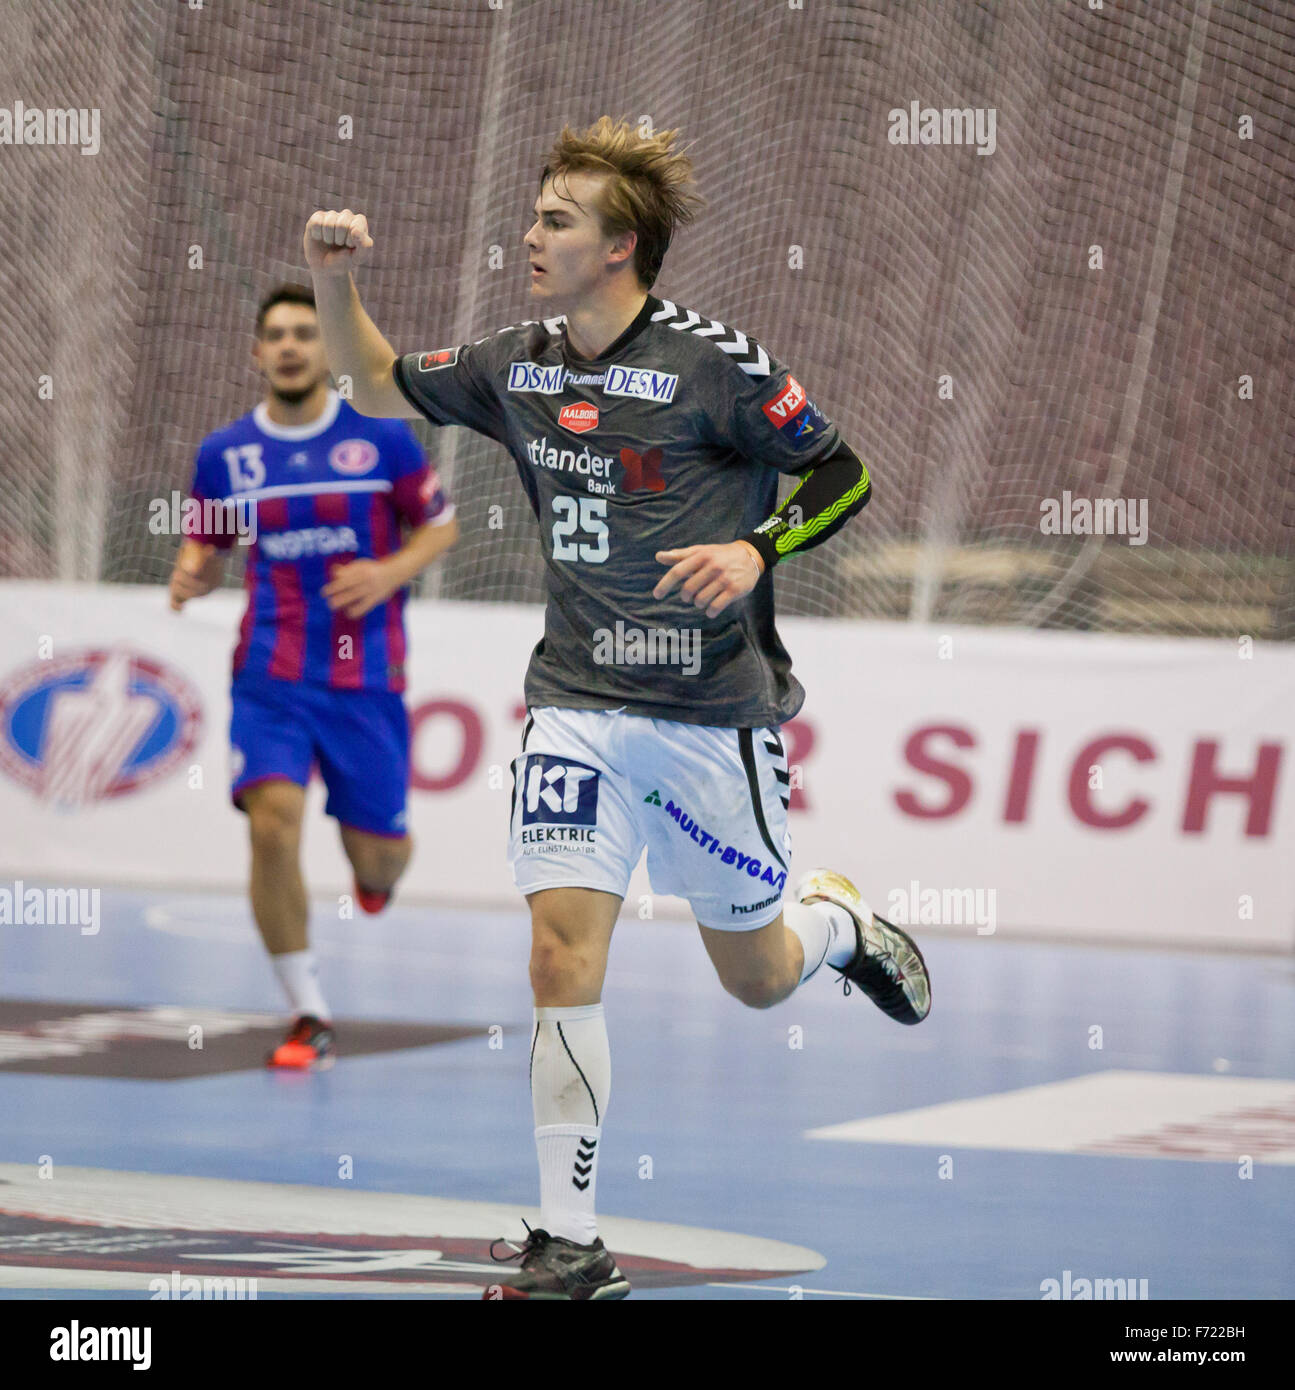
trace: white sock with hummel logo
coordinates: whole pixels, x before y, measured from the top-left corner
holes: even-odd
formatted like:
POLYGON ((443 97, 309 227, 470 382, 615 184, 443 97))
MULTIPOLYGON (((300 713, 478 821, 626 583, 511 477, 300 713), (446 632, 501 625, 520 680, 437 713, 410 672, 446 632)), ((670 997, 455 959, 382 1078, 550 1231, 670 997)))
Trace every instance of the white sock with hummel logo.
POLYGON ((610 1054, 602 1003, 584 1006, 535 1008, 531 1059, 531 1086, 541 1184, 541 1226, 551 1234, 582 1244, 591 1244, 597 1237, 595 1206, 596 1173, 602 1126, 610 1091, 610 1054))

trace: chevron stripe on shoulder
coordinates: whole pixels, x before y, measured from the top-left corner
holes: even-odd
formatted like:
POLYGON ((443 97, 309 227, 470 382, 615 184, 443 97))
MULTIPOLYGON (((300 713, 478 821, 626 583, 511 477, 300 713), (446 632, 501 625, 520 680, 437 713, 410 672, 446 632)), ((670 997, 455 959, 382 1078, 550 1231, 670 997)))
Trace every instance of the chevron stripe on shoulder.
POLYGON ((754 379, 770 376, 771 366, 768 355, 758 342, 739 331, 716 321, 704 318, 695 311, 682 308, 667 300, 661 300, 662 308, 652 315, 652 320, 677 331, 688 332, 709 340, 720 350, 729 356, 744 373, 754 379))
POLYGON ((565 322, 565 316, 559 316, 541 321, 529 320, 499 329, 474 341, 473 346, 506 333, 534 326, 537 322, 541 322, 544 329, 551 336, 557 336, 565 322))

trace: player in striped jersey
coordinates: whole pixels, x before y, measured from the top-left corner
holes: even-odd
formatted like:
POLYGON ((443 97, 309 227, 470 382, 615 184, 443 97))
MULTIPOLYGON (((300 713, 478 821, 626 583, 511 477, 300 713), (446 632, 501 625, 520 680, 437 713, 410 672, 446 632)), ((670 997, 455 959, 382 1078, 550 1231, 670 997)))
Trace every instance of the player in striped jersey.
POLYGON ((295 1017, 284 1041, 267 1059, 273 1067, 315 1069, 333 1062, 333 1029, 308 936, 308 902, 299 862, 305 787, 316 764, 328 790, 327 813, 339 821, 343 848, 354 870, 356 899, 368 913, 384 908, 411 855, 404 814, 409 777, 409 727, 404 703, 406 642, 402 611, 410 581, 458 538, 454 511, 407 423, 362 417, 331 388, 313 293, 307 286, 284 285, 268 293, 258 309, 253 357, 267 384, 265 399, 251 412, 201 441, 190 495, 202 506, 204 529, 183 542, 169 586, 173 609, 217 586, 235 538, 252 539, 244 572, 248 603, 233 661, 231 740, 232 799, 249 817, 253 915, 295 1017))
POLYGON ((536 519, 546 570, 545 632, 526 673, 527 720, 515 769, 510 839, 514 879, 531 907, 534 1014, 530 1072, 541 1190, 541 1224, 518 1250, 523 1268, 498 1297, 612 1300, 630 1288, 597 1234, 594 1199, 597 1159, 610 1088, 610 1059, 601 994, 610 939, 632 871, 645 849, 653 890, 688 898, 722 986, 749 1007, 777 1004, 826 963, 899 1022, 917 1024, 930 1012, 930 984, 921 954, 907 935, 875 915, 846 877, 811 869, 789 895, 788 772, 778 727, 797 713, 804 696, 774 626, 772 567, 832 537, 870 498, 869 472, 786 366, 749 335, 650 292, 675 227, 692 216, 691 165, 669 132, 647 137, 605 118, 583 134, 564 129, 543 172, 528 234, 532 299, 547 316, 469 343, 398 356, 364 312, 349 271, 374 245, 365 217, 351 211, 314 213, 304 236, 330 358, 353 379, 358 410, 465 425, 508 447, 536 519), (778 506, 778 472, 798 476, 798 488, 778 506))

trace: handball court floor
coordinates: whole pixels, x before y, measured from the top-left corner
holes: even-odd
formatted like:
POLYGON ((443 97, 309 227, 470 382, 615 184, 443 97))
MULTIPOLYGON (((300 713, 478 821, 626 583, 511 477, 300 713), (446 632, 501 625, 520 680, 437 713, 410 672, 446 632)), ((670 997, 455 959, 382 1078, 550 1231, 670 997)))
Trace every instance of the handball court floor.
MULTIPOLYGON (((612 1090, 597 1181, 602 1232, 642 1298, 805 1298, 1040 1299, 1045 1280, 1142 1279, 1149 1298, 1276 1299, 1295 1293, 1295 968, 1292 959, 1053 944, 917 930, 933 977, 934 1012, 918 1028, 899 1027, 825 971, 773 1010, 749 1011, 721 991, 693 926, 621 918, 604 991, 612 1053, 612 1090)), ((476 1297, 495 1278, 486 1251, 492 1236, 520 1237, 538 1199, 527 1070, 531 1006, 525 913, 394 906, 380 917, 337 922, 316 902, 311 932, 338 1027, 339 1062, 320 1075, 268 1074, 256 1061, 285 1025, 282 1002, 242 897, 104 889, 97 935, 66 926, 0 927, 0 1289, 5 1298, 149 1298, 152 1277, 257 1277, 257 1297, 476 1297)))

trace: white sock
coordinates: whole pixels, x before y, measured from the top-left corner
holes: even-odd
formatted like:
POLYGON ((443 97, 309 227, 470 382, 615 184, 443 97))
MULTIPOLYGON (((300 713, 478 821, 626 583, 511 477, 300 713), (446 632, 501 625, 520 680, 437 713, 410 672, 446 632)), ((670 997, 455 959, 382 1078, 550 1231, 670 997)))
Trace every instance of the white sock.
POLYGON ((597 1239, 595 1208, 596 1171, 603 1123, 610 1091, 610 1056, 602 1003, 584 1006, 535 1008, 530 1077, 541 1183, 541 1226, 551 1234, 584 1245, 597 1239))
POLYGON ((852 916, 839 906, 825 900, 805 904, 783 902, 783 922, 801 941, 804 953, 800 984, 808 979, 825 963, 841 968, 848 964, 857 950, 857 934, 852 916))
POLYGON ((292 1008, 296 1015, 309 1014, 328 1022, 331 1016, 320 987, 318 967, 313 950, 306 950, 271 956, 272 964, 292 1008))

